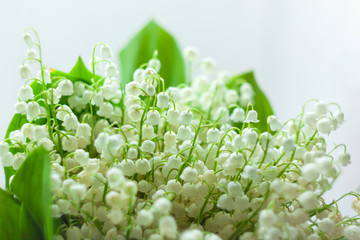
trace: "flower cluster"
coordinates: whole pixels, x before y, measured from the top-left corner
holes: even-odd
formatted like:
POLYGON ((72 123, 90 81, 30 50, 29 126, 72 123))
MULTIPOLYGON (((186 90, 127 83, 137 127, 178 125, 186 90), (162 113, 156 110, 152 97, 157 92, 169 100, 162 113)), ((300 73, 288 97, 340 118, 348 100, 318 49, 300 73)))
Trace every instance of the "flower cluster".
MULTIPOLYGON (((152 240, 169 239, 197 240, 240 239, 336 239, 344 236, 349 239, 360 239, 360 229, 356 218, 342 217, 337 207, 337 200, 327 204, 321 196, 330 188, 342 168, 350 163, 350 156, 342 144, 329 150, 324 138, 339 127, 344 121, 344 116, 339 106, 315 100, 305 104, 302 112, 295 118, 283 123, 274 116, 269 116, 267 122, 268 132, 261 132, 256 128, 258 113, 253 109, 255 92, 251 84, 244 81, 237 89, 229 89, 226 84, 230 79, 228 73, 217 70, 215 62, 208 58, 200 60, 198 51, 191 47, 185 49, 184 56, 189 65, 197 69, 192 69, 191 86, 165 87, 165 81, 159 74, 161 64, 156 55, 134 72, 132 81, 123 86, 118 78, 118 71, 114 63, 110 62, 111 50, 107 44, 96 44, 90 64, 93 76, 92 84, 72 81, 63 77, 52 77, 35 48, 41 45, 25 32, 25 41, 29 47, 27 58, 20 67, 21 77, 27 81, 19 92, 19 101, 16 105, 16 112, 25 116, 28 122, 19 129, 11 132, 10 137, 0 144, 0 157, 2 165, 18 169, 28 154, 40 144, 50 152, 52 171, 51 177, 53 198, 52 217, 62 219, 64 223, 57 230, 55 239, 148 239, 152 240), (44 88, 36 96, 29 82, 37 82, 44 88), (31 74, 36 63, 40 63, 40 72, 36 78, 31 74), (13 155, 8 149, 18 149, 13 155), (309 103, 313 103, 311 110, 307 110, 309 103)), ((353 207, 360 215, 360 200, 356 193, 348 193, 355 196, 353 207)))

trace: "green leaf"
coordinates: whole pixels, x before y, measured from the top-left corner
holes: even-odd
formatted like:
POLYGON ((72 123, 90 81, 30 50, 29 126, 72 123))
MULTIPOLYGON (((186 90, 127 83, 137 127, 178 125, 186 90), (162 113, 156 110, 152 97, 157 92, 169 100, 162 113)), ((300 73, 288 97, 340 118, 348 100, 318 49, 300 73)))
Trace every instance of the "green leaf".
MULTIPOLYGON (((51 76, 52 78, 57 77, 64 77, 72 81, 73 82, 81 81, 88 84, 92 84, 92 82, 91 80, 93 76, 92 72, 89 71, 86 67, 81 57, 79 57, 77 62, 70 72, 68 73, 63 72, 58 70, 52 69, 51 70, 51 76)), ((101 78, 98 76, 96 76, 96 79, 101 78)))
POLYGON ((50 173, 50 159, 47 152, 43 147, 39 147, 29 154, 15 175, 11 183, 11 190, 21 201, 36 223, 46 239, 52 239, 53 233, 53 224, 51 216, 51 204, 50 173))
POLYGON ((160 75, 164 78, 166 87, 179 85, 186 82, 186 73, 185 64, 179 47, 174 37, 161 27, 154 21, 150 21, 141 31, 132 38, 125 48, 120 51, 120 59, 122 82, 125 84, 132 81, 134 72, 140 65, 149 61, 153 56, 155 50, 158 50, 158 58, 161 62, 160 75))
POLYGON ((0 190, 0 239, 21 239, 20 236, 19 230, 20 214, 20 205, 19 201, 15 199, 12 195, 5 191, 1 189, 0 190))
POLYGON ((255 105, 254 103, 254 108, 257 112, 258 114, 258 118, 261 122, 254 124, 254 127, 258 128, 261 132, 267 131, 268 130, 267 121, 267 117, 274 114, 271 105, 269 101, 265 95, 256 82, 254 74, 252 71, 238 75, 234 77, 227 83, 227 87, 234 89, 238 91, 239 91, 240 85, 245 81, 252 85, 255 94, 254 97, 255 105))
POLYGON ((45 238, 44 237, 41 231, 36 223, 30 213, 22 203, 20 210, 20 225, 19 232, 22 240, 30 240, 37 239, 41 240, 45 238))

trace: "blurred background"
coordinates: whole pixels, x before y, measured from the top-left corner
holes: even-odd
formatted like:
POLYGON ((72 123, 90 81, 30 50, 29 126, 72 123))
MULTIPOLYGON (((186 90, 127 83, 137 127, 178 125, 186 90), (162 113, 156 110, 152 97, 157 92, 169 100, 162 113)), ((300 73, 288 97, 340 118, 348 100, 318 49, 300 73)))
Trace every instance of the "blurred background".
MULTIPOLYGON (((338 102, 345 113, 346 123, 329 137, 329 147, 339 143, 345 143, 352 156, 352 165, 345 168, 332 189, 325 197, 329 201, 357 188, 360 183, 360 139, 360 5, 360 1, 310 0, 291 1, 285 0, 244 1, 234 0, 221 1, 199 0, 184 0, 180 1, 154 0, 121 1, 117 0, 97 1, 89 0, 33 1, 10 1, 0 0, 0 7, 0 85, 0 136, 4 136, 13 113, 19 87, 23 84, 18 71, 18 66, 25 57, 26 49, 22 36, 24 28, 33 27, 38 31, 41 39, 45 62, 50 67, 69 72, 80 54, 88 63, 94 43, 103 42, 111 45, 114 53, 118 53, 121 48, 149 19, 154 18, 175 36, 182 47, 193 45, 198 47, 203 57, 211 56, 216 60, 220 69, 225 69, 235 74, 251 69, 255 70, 258 82, 270 100, 276 113, 282 121, 299 114, 303 103, 310 98, 316 98, 329 102, 338 102)), ((355 215, 350 206, 352 198, 347 197, 338 205, 345 215, 355 215)), ((3 173, 1 169, 0 174, 0 186, 4 186, 3 173)), ((116 54, 114 59, 118 63, 116 54)))

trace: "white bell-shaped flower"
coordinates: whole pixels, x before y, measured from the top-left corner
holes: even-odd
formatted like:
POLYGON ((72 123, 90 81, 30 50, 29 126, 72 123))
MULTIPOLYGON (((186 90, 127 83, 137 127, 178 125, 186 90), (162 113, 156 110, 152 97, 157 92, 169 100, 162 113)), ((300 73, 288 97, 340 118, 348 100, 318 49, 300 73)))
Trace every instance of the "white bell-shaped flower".
POLYGON ((161 61, 160 63, 159 59, 150 59, 148 63, 148 66, 154 69, 155 69, 155 71, 159 72, 161 67, 161 61))
POLYGON ((23 36, 24 41, 30 48, 34 43, 34 41, 31 35, 27 32, 25 32, 23 36))
POLYGON ((147 114, 147 119, 146 123, 152 126, 155 125, 159 125, 160 123, 160 113, 156 110, 150 110, 147 114))
POLYGON ((118 188, 124 180, 124 176, 122 171, 118 168, 114 167, 108 170, 106 174, 106 177, 109 183, 110 187, 114 188, 118 188))
POLYGON ((175 220, 174 217, 170 216, 164 216, 159 219, 159 231, 160 235, 166 238, 173 239, 175 239, 177 235, 177 225, 175 220))
POLYGON ((138 82, 136 83, 141 83, 143 80, 142 75, 144 70, 139 68, 135 70, 133 74, 133 81, 138 82))
POLYGON ((135 220, 138 225, 145 227, 147 227, 151 225, 153 221, 154 217, 151 211, 148 211, 144 209, 143 209, 139 211, 137 215, 136 220, 135 220))
POLYGON ((176 132, 171 132, 169 131, 165 133, 164 136, 164 144, 167 146, 174 146, 176 143, 176 137, 177 137, 175 133, 176 132))
POLYGON ((117 67, 114 65, 116 64, 110 63, 106 65, 105 70, 107 76, 111 78, 113 77, 116 78, 118 74, 117 67))
POLYGON ((22 86, 20 89, 18 96, 19 96, 20 100, 25 101, 29 101, 27 100, 33 99, 34 95, 33 93, 33 89, 29 86, 22 86))
POLYGON ((258 115, 256 111, 255 110, 251 110, 247 113, 246 117, 245 122, 248 123, 252 122, 255 123, 259 122, 258 117, 258 115))
POLYGON ((150 125, 144 125, 143 128, 143 133, 142 131, 143 137, 143 139, 151 139, 155 136, 154 131, 154 127, 150 125))
POLYGON ((17 102, 15 105, 15 112, 20 114, 25 115, 27 110, 27 106, 26 102, 17 102))
POLYGON ((276 116, 272 115, 270 115, 269 117, 268 115, 267 122, 269 124, 271 131, 275 131, 279 130, 282 126, 282 125, 279 121, 276 116))
POLYGON ((83 184, 75 183, 71 185, 70 190, 72 198, 76 201, 80 201, 84 199, 86 195, 86 186, 83 184))
POLYGON ((198 174, 197 170, 190 167, 186 167, 183 171, 180 177, 180 178, 186 182, 195 183, 198 181, 198 174))
POLYGON ((162 109, 168 108, 169 106, 169 95, 167 94, 168 93, 162 92, 157 95, 157 106, 162 109))
POLYGON ((127 95, 130 95, 137 96, 141 94, 141 90, 139 89, 140 87, 138 82, 134 81, 133 81, 126 84, 125 89, 127 95))
POLYGON ((230 116, 230 120, 236 123, 240 122, 244 122, 245 118, 245 111, 241 108, 235 108, 230 116))
POLYGON ((321 116, 324 115, 326 115, 328 112, 328 104, 325 103, 321 101, 319 101, 314 104, 314 109, 315 113, 316 113, 321 116))
POLYGON ((208 130, 207 135, 207 142, 212 143, 216 143, 220 141, 220 131, 216 128, 212 128, 208 130))
POLYGON ((167 114, 167 118, 168 122, 172 125, 177 125, 179 122, 180 112, 177 110, 172 109, 168 110, 167 114))
POLYGON ((112 53, 111 48, 110 46, 105 44, 106 45, 102 45, 100 49, 101 53, 101 57, 104 59, 108 59, 112 57, 112 53))
POLYGON ((317 125, 317 128, 320 133, 329 135, 331 131, 331 123, 329 119, 327 118, 323 118, 318 121, 316 127, 317 125))
POLYGON ((30 67, 26 64, 24 64, 20 66, 19 69, 20 75, 22 78, 22 79, 26 80, 30 78, 32 73, 31 72, 31 71, 30 67))
POLYGON ((150 84, 146 84, 145 90, 146 94, 150 96, 154 96, 156 93, 156 89, 154 85, 150 84))
POLYGON ((151 170, 150 162, 146 159, 138 159, 135 163, 136 168, 136 172, 139 174, 144 175, 151 170))
POLYGON ((69 80, 65 79, 65 80, 60 81, 56 89, 60 95, 65 96, 71 96, 74 92, 74 88, 73 83, 69 80))
POLYGON ((177 138, 184 141, 186 140, 190 140, 191 138, 191 128, 188 126, 183 125, 179 127, 177 135, 177 138))
POLYGON ((41 112, 39 104, 36 102, 29 102, 27 105, 27 119, 30 121, 39 115, 41 112))
POLYGON ((197 60, 198 60, 200 54, 198 49, 192 46, 189 46, 184 49, 184 56, 185 60, 189 62, 193 62, 197 60))
POLYGON ((131 107, 127 109, 127 113, 131 121, 135 122, 139 122, 141 118, 143 113, 143 109, 142 109, 138 106, 136 105, 135 105, 131 106, 131 107))
POLYGON ((182 112, 181 113, 179 119, 180 124, 183 125, 190 125, 190 124, 192 120, 193 116, 192 112, 188 111, 184 111, 182 112))
POLYGON ((214 60, 215 59, 209 58, 204 58, 201 64, 202 71, 209 74, 214 72, 216 69, 216 64, 214 60))
POLYGON ((84 151, 83 149, 78 149, 75 151, 74 158, 79 164, 83 166, 84 165, 88 163, 89 159, 89 153, 84 151))
POLYGON ((154 142, 149 140, 145 140, 142 144, 141 146, 141 150, 145 152, 152 153, 154 153, 155 149, 155 144, 154 142))

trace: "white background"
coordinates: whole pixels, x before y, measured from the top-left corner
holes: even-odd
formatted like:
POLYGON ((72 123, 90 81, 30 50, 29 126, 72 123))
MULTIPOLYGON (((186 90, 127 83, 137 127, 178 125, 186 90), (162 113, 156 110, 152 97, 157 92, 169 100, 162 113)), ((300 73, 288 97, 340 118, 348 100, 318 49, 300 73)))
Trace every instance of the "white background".
MULTIPOLYGON (((300 112, 302 104, 308 99, 315 98, 339 103, 346 115, 346 122, 330 139, 330 146, 334 143, 346 143, 352 156, 352 165, 344 169, 343 173, 327 196, 328 200, 339 197, 346 192, 357 188, 360 182, 360 156, 359 137, 360 115, 359 111, 360 97, 360 1, 309 0, 293 1, 286 0, 250 1, 229 0, 223 1, 198 0, 160 1, 121 1, 117 0, 101 1, 84 0, 40 1, 12 1, 0 0, 0 110, 0 135, 4 136, 8 124, 14 112, 13 106, 17 99, 17 92, 22 83, 17 69, 25 55, 26 48, 22 40, 23 30, 28 27, 34 27, 40 35, 47 65, 68 72, 80 55, 88 61, 93 45, 98 42, 107 42, 116 53, 136 31, 151 18, 155 18, 176 36, 181 46, 194 45, 199 48, 203 56, 211 56, 216 59, 220 68, 236 73, 251 69, 255 70, 258 81, 271 101, 278 116, 284 121, 300 112)), ((350 215, 354 214, 350 207, 351 198, 347 198, 340 203, 341 210, 350 215)))

